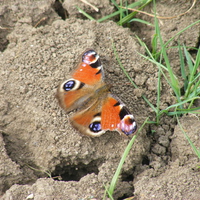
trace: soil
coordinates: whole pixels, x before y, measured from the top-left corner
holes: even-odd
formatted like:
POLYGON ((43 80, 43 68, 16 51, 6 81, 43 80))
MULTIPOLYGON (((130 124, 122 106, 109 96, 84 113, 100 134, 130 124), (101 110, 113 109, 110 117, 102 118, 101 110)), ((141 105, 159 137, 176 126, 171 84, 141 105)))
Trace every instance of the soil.
MULTIPOLYGON (((114 6, 108 1, 104 0, 100 1, 95 0, 91 2, 100 10, 97 14, 92 8, 80 1, 65 0, 62 4, 59 0, 31 1, 9 0, 0 2, 0 72, 1 76, 0 89, 0 150, 0 197, 4 200, 11 199, 15 200, 30 199, 38 200, 77 199, 87 200, 92 199, 103 199, 105 188, 110 182, 126 146, 130 140, 132 136, 127 138, 121 136, 116 132, 108 132, 97 139, 83 136, 73 129, 68 120, 68 115, 58 105, 54 95, 58 86, 76 65, 79 60, 79 56, 86 48, 91 47, 97 51, 100 56, 105 70, 106 82, 112 85, 112 90, 128 107, 133 112, 139 128, 148 116, 151 121, 155 120, 155 112, 143 101, 142 94, 144 94, 152 104, 156 105, 157 76, 158 72, 157 67, 140 56, 138 53, 145 54, 145 50, 140 45, 135 36, 137 35, 150 45, 154 32, 153 27, 136 22, 131 24, 129 28, 120 27, 115 22, 110 20, 100 23, 88 20, 78 12, 74 5, 77 5, 97 19, 114 11, 114 6), (134 88, 119 67, 112 49, 112 42, 114 42, 121 62, 138 87, 134 88)), ((143 128, 126 160, 114 194, 114 199, 124 199, 130 197, 140 200, 153 199, 185 199, 196 200, 200 198, 200 180, 199 161, 174 118, 163 115, 158 126, 149 124, 143 128)), ((160 19, 159 21, 164 41, 168 40, 181 30, 199 19, 199 0, 190 12, 182 16, 168 20, 160 19)), ((191 5, 192 1, 175 1, 159 0, 157 4, 157 13, 161 16, 172 16, 185 12, 191 5)), ((200 147, 200 125, 198 117, 194 115, 183 115, 180 120, 181 124, 196 147, 200 147)), ((200 32, 198 23, 183 33, 179 38, 175 38, 170 45, 176 46, 178 41, 192 47, 197 47, 200 32)), ((162 84, 161 109, 177 102, 164 78, 162 84)), ((177 49, 169 49, 168 53, 171 63, 179 77, 179 59, 177 49)), ((153 23, 154 18, 138 13, 137 17, 153 23)), ((145 11, 151 13, 153 4, 146 6, 145 11)))

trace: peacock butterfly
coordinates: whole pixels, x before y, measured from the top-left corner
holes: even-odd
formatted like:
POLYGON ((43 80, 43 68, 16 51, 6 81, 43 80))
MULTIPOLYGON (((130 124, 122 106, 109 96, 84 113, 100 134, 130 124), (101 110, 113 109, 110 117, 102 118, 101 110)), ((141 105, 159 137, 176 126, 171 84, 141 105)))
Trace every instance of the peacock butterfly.
POLYGON ((71 123, 77 130, 83 134, 88 136, 97 137, 103 134, 108 130, 113 131, 117 131, 121 134, 127 135, 128 136, 136 131, 137 127, 135 120, 133 116, 125 105, 115 96, 110 92, 110 87, 104 81, 104 73, 99 56, 94 50, 90 49, 85 51, 82 55, 81 60, 74 72, 71 74, 71 78, 65 81, 58 87, 56 96, 58 100, 61 107, 67 112, 74 110, 76 111, 70 118, 71 123))

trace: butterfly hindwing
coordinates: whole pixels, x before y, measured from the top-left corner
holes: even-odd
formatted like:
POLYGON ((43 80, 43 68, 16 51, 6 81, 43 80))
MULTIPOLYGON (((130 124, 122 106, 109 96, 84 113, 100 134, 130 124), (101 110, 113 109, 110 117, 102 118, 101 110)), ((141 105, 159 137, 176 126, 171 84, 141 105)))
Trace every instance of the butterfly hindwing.
POLYGON ((83 110, 74 114, 71 118, 72 123, 74 127, 83 133, 83 134, 95 137, 98 136, 102 135, 104 133, 108 130, 113 131, 117 131, 121 134, 129 135, 135 132, 137 128, 137 126, 134 118, 125 105, 114 97, 111 93, 107 93, 105 98, 100 98, 100 100, 96 101, 89 109, 83 110))
POLYGON ((125 105, 119 100, 115 97, 109 93, 107 98, 103 105, 102 106, 102 120, 101 118, 102 128, 104 129, 111 130, 111 131, 115 130, 119 132, 120 133, 124 133, 125 135, 129 135, 135 132, 137 128, 137 126, 135 120, 133 116, 125 105))

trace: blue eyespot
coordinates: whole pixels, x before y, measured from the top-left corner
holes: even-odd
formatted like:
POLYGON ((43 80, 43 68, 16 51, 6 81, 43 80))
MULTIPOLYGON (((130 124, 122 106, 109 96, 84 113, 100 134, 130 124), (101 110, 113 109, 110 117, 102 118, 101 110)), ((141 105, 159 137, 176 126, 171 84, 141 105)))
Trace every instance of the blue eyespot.
POLYGON ((97 132, 101 131, 101 126, 100 122, 94 122, 90 124, 89 127, 90 131, 97 133, 97 132))
POLYGON ((71 80, 67 82, 63 85, 63 89, 66 91, 68 91, 72 90, 75 85, 75 81, 71 80))

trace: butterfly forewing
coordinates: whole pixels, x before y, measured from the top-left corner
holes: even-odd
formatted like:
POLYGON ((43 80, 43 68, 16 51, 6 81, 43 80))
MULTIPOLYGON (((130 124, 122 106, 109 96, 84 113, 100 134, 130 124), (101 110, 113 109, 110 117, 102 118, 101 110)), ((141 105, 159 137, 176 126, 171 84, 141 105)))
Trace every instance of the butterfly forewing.
POLYGON ((102 66, 99 57, 94 50, 89 50, 85 52, 84 52, 82 56, 81 57, 81 61, 78 65, 78 66, 73 73, 72 71, 71 78, 63 82, 58 88, 56 96, 58 100, 60 105, 64 110, 68 112, 81 107, 84 102, 88 100, 99 87, 101 87, 103 81, 101 80, 103 79, 102 66))

